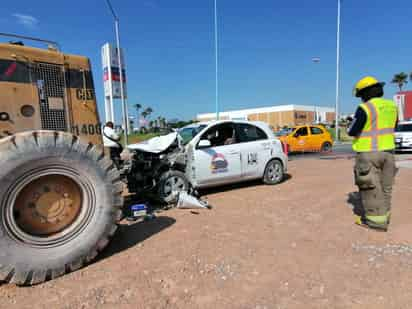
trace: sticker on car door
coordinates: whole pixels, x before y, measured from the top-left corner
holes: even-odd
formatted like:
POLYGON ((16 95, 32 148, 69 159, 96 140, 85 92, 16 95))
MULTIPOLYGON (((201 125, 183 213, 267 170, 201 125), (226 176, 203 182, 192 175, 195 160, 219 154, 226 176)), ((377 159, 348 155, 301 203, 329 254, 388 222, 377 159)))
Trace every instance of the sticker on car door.
POLYGON ((219 153, 217 153, 213 155, 211 162, 210 168, 213 174, 219 173, 223 173, 228 172, 228 162, 223 154, 219 153))
POLYGON ((257 165, 258 163, 258 154, 256 153, 248 153, 248 155, 247 159, 248 165, 257 165))

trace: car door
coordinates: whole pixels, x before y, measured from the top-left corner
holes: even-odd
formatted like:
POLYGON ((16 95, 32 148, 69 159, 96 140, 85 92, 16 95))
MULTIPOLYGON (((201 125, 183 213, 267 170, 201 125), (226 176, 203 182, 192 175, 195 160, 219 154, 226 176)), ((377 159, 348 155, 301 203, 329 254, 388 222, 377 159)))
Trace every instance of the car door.
POLYGON ((308 128, 307 126, 303 126, 299 128, 292 134, 291 138, 293 139, 293 151, 299 152, 303 152, 307 150, 307 147, 309 147, 309 141, 308 128))
POLYGON ((325 134, 325 132, 321 128, 313 126, 311 126, 310 129, 310 146, 311 150, 316 151, 320 151, 324 140, 326 139, 325 134))
POLYGON ((241 158, 242 178, 257 178, 262 177, 265 167, 271 156, 271 144, 266 133, 261 129, 254 125, 246 123, 237 123, 235 124, 237 140, 241 154, 241 158))
POLYGON ((239 180, 241 175, 241 166, 239 145, 235 143, 235 131, 233 122, 224 122, 213 126, 206 130, 200 137, 195 140, 196 144, 194 147, 191 166, 192 179, 196 179, 192 182, 197 187, 205 187, 234 182, 239 180), (210 145, 205 147, 200 147, 199 144, 202 140, 210 141, 210 145))

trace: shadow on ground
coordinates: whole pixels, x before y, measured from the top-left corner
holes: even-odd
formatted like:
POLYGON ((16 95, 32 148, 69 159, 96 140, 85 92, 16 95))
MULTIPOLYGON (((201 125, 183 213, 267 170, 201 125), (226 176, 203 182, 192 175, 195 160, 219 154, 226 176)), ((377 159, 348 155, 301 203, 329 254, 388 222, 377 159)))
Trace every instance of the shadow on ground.
MULTIPOLYGON (((211 194, 220 193, 249 187, 256 186, 261 186, 265 185, 260 178, 255 180, 247 181, 243 182, 225 185, 223 185, 215 187, 202 189, 199 189, 199 192, 200 196, 211 194)), ((284 178, 281 183, 283 183, 291 179, 292 175, 289 174, 285 174, 284 178)))
POLYGON ((176 221, 175 219, 167 216, 159 216, 149 221, 140 221, 133 223, 129 224, 125 223, 120 225, 118 231, 112 239, 108 247, 98 257, 97 261, 104 259, 128 249, 140 243, 154 235, 168 228, 173 225, 176 221))

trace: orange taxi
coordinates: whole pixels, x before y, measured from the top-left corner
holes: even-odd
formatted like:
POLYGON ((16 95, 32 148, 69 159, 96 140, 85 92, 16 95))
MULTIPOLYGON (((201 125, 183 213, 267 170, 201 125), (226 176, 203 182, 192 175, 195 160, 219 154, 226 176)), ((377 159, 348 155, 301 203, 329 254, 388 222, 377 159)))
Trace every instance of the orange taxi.
POLYGON ((289 129, 285 129, 280 131, 276 134, 283 143, 287 145, 289 152, 311 152, 316 151, 327 152, 332 150, 333 140, 331 134, 327 131, 325 127, 320 125, 301 125, 289 129))

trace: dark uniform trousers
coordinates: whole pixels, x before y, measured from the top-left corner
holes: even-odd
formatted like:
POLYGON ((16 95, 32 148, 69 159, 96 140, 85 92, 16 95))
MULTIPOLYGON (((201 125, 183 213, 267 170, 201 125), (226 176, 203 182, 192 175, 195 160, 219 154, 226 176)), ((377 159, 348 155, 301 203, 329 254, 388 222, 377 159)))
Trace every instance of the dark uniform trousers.
POLYGON ((381 152, 359 152, 356 156, 354 172, 355 176, 355 184, 358 185, 362 204, 359 215, 365 219, 368 225, 378 227, 388 227, 390 217, 392 188, 396 171, 395 160, 393 152, 379 151, 381 152))

